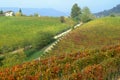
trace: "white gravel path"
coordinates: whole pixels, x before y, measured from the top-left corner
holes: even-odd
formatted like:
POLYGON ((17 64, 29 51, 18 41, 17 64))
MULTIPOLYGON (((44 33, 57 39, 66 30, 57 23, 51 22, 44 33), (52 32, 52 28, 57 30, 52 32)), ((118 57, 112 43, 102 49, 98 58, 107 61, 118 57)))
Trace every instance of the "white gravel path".
MULTIPOLYGON (((56 41, 46 48, 45 52, 44 50, 45 53, 48 52, 54 48, 54 47, 62 38, 64 36, 73 30, 71 29, 68 30, 55 36, 54 39, 58 39, 56 41)), ((78 23, 75 27, 74 25, 74 29, 81 26, 83 24, 81 23, 79 25, 78 23)))

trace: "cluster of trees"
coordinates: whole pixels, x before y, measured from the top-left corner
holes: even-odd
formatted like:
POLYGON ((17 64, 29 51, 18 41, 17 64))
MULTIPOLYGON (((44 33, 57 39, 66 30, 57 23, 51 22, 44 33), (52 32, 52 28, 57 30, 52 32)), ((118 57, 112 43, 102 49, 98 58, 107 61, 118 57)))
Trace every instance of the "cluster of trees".
MULTIPOLYGON (((95 18, 95 16, 93 15, 88 7, 84 7, 82 10, 78 5, 78 4, 75 3, 72 8, 71 11, 71 15, 70 15, 73 20, 77 22, 83 21, 81 22, 87 22, 95 18)), ((61 23, 65 23, 65 18, 66 17, 62 16, 60 18, 61 23)))
POLYGON ((71 18, 74 18, 72 19, 78 22, 80 21, 84 22, 87 22, 95 18, 94 15, 93 15, 88 7, 84 7, 82 10, 78 5, 79 4, 74 4, 71 10, 71 18))

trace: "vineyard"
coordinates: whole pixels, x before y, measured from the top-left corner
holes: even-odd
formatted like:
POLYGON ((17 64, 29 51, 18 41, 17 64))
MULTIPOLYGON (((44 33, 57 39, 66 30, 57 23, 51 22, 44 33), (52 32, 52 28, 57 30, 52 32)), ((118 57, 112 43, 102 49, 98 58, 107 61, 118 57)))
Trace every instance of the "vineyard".
POLYGON ((20 65, 17 65, 11 68, 0 69, 0 79, 3 80, 24 80, 22 79, 29 80, 115 80, 120 74, 120 54, 120 45, 115 45, 117 46, 112 46, 104 48, 100 50, 96 50, 86 51, 81 53, 81 52, 66 54, 64 54, 57 56, 54 55, 45 59, 41 59, 30 62, 24 63, 20 65))
POLYGON ((117 80, 118 77, 120 77, 120 30, 120 18, 118 17, 110 18, 112 17, 109 17, 105 18, 97 19, 82 25, 83 26, 79 27, 71 32, 63 38, 62 39, 54 48, 51 52, 41 55, 39 59, 29 62, 21 63, 23 64, 16 65, 12 67, 2 68, 1 66, 0 71, 0 80, 117 80))
POLYGON ((83 25, 77 29, 73 31, 61 40, 58 44, 53 50, 53 51, 51 52, 53 56, 53 52, 54 54, 71 53, 75 53, 81 51, 83 51, 89 49, 91 50, 96 49, 100 49, 107 46, 116 45, 120 44, 120 17, 113 17, 115 18, 109 17, 105 17, 107 18, 102 18, 88 22, 89 23, 83 25))
POLYGON ((73 21, 69 19, 66 19, 66 23, 61 23, 59 18, 45 17, 39 17, 41 18, 37 17, 0 17, 0 53, 5 53, 16 50, 17 49, 32 45, 35 48, 40 48, 38 49, 42 48, 53 40, 53 36, 64 31, 69 28, 73 25, 73 21), (39 41, 39 45, 38 43, 39 41))

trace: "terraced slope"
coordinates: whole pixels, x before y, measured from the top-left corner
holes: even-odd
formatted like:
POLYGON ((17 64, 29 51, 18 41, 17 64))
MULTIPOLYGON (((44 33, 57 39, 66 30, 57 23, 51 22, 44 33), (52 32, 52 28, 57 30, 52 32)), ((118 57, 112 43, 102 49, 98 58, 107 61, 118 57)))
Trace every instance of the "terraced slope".
POLYGON ((9 68, 0 68, 0 79, 3 80, 50 80, 116 80, 120 75, 120 43, 119 45, 120 39, 120 35, 119 37, 120 31, 120 18, 104 18, 96 20, 85 24, 81 27, 77 29, 72 31, 69 35, 65 36, 59 43, 57 47, 53 50, 53 52, 47 54, 43 56, 37 60, 30 62, 25 63, 9 68))
POLYGON ((59 43, 56 47, 52 52, 53 53, 59 54, 64 53, 74 53, 79 51, 83 51, 87 49, 98 49, 109 46, 119 44, 120 42, 120 18, 118 17, 115 18, 107 17, 108 18, 104 18, 92 21, 86 24, 85 24, 77 29, 73 31, 62 40, 59 43))

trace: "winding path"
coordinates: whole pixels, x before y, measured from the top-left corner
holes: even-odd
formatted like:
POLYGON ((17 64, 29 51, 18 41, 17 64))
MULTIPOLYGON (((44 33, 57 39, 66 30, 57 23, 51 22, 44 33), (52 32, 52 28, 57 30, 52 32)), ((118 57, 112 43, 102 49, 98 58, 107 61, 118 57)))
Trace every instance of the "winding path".
MULTIPOLYGON (((62 38, 64 36, 73 30, 71 29, 68 30, 55 36, 54 35, 54 39, 58 39, 49 46, 45 49, 44 53, 48 52, 54 48, 54 47, 62 38)), ((83 23, 81 23, 76 25, 75 24, 74 29, 81 26, 83 23)))

